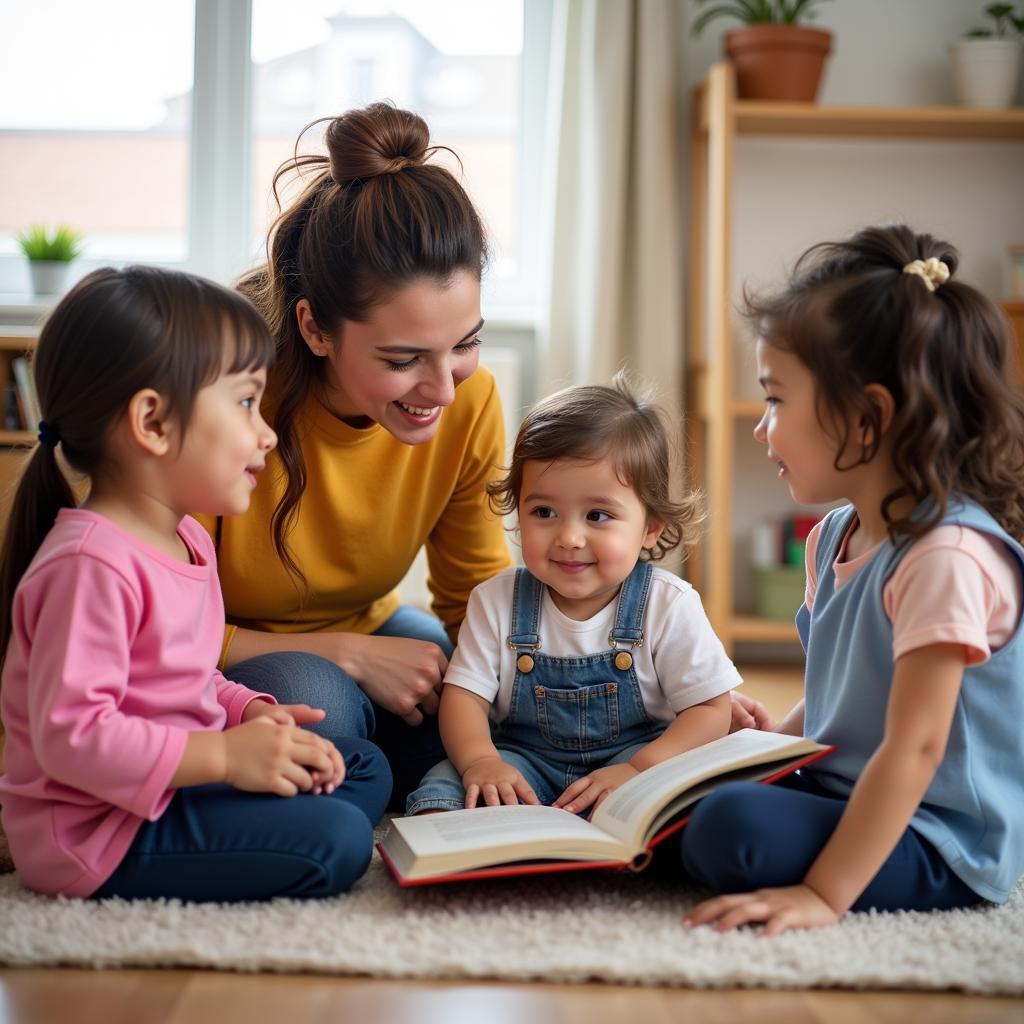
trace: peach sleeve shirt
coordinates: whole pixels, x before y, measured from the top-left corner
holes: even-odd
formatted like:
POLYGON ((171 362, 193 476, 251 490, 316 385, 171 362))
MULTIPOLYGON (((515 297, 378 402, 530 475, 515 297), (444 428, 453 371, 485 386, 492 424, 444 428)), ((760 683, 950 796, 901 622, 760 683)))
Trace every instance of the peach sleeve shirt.
MULTIPOLYGON (((883 607, 893 626, 893 659, 921 647, 941 643, 959 643, 965 647, 968 665, 982 664, 1012 636, 1024 603, 1024 583, 1017 560, 1000 541, 978 531, 957 525, 939 526, 914 543, 883 588, 883 607)), ((845 537, 833 565, 838 590, 876 553, 878 546, 847 562, 845 537)), ((816 587, 816 554, 821 525, 817 524, 808 537, 806 555, 807 578, 805 600, 808 610, 812 609, 816 587)))

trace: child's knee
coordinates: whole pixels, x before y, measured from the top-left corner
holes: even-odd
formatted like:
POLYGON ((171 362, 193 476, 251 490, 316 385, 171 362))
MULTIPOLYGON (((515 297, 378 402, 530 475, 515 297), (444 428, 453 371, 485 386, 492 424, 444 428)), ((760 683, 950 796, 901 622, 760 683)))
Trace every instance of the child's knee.
MULTIPOLYGON (((750 852, 764 840, 765 810, 758 796, 763 796, 763 785, 755 783, 735 783, 709 794, 697 806, 690 821, 682 831, 681 856, 684 869, 694 879, 716 890, 725 890, 745 887, 750 876, 750 852)), ((767 824, 773 830, 785 826, 776 820, 767 824)))

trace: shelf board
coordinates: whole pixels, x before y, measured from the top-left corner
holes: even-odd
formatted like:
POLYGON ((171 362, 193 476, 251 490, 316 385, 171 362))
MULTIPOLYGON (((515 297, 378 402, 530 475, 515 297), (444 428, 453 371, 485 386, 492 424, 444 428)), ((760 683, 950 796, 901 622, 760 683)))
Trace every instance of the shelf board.
POLYGON ((724 103, 717 113, 716 122, 723 115, 735 134, 853 137, 890 137, 910 139, 1024 140, 1024 109, 989 110, 956 106, 831 106, 814 103, 744 100, 735 98, 735 74, 728 62, 719 62, 712 67, 705 82, 697 88, 699 117, 696 128, 705 135, 712 120, 710 109, 713 94, 724 103))
POLYGON ((32 444, 36 439, 36 434, 30 431, 24 431, 0 430, 0 445, 11 445, 32 444))
POLYGON ((799 643, 799 639, 794 621, 788 620, 771 620, 753 616, 737 615, 732 618, 731 627, 731 636, 735 642, 799 643))
POLYGON ((753 135, 794 135, 998 140, 1024 140, 1024 109, 983 110, 960 107, 872 107, 820 106, 815 104, 736 100, 733 106, 736 133, 753 135))
POLYGON ((0 350, 17 351, 25 352, 35 348, 38 338, 38 331, 30 327, 14 326, 0 326, 0 350))
POLYGON ((731 404, 732 413, 734 417, 739 419, 760 420, 764 413, 766 408, 764 399, 749 398, 751 399, 734 399, 731 404))

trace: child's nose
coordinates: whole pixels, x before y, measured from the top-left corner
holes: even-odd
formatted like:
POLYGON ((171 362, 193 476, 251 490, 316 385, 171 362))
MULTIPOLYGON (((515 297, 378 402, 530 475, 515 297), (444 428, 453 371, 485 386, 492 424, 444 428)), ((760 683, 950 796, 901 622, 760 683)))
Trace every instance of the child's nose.
POLYGON ((557 538, 558 545, 565 548, 578 548, 583 546, 583 531, 575 524, 566 522, 562 525, 557 538))
POLYGON ((753 431, 753 435, 758 442, 763 444, 767 444, 767 427, 768 409, 766 408, 760 419, 755 426, 753 431))
POLYGON ((272 450, 276 447, 278 438, 275 431, 264 421, 263 428, 260 433, 260 438, 259 445, 261 450, 268 452, 272 450))

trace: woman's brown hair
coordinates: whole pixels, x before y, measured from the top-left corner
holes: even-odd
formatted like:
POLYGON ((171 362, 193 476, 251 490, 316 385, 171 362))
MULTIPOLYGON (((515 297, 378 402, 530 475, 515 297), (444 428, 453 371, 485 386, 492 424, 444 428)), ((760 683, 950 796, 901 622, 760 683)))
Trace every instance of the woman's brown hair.
POLYGON ((851 418, 867 427, 870 443, 854 464, 868 462, 877 454, 881 440, 879 410, 864 392, 868 384, 881 384, 894 396, 895 416, 888 430, 894 467, 903 483, 884 498, 882 509, 892 540, 921 537, 944 517, 951 495, 961 494, 981 504, 1013 537, 1024 541, 1024 407, 1009 324, 995 304, 976 289, 956 278, 960 255, 951 244, 901 225, 865 228, 846 241, 817 244, 801 255, 790 283, 776 295, 746 298, 746 310, 765 342, 796 355, 816 377, 819 422, 837 433, 839 445, 835 469, 852 468, 846 455, 851 418), (945 264, 951 277, 932 290, 920 274, 903 272, 909 264, 934 258, 945 264), (917 509, 895 515, 893 504, 909 496, 917 509))
POLYGON ((273 514, 271 528, 275 548, 284 565, 300 580, 305 578, 287 548, 287 540, 306 481, 306 469, 296 429, 296 416, 310 395, 323 387, 325 364, 311 353, 298 328, 295 305, 304 297, 320 330, 335 336, 347 321, 365 322, 369 312, 395 292, 422 277, 446 284, 459 269, 480 278, 487 258, 484 225, 464 189, 448 170, 427 160, 439 147, 430 147, 428 126, 419 116, 382 102, 308 125, 300 135, 326 120, 326 154, 296 154, 275 173, 274 194, 280 208, 279 182, 312 169, 315 174, 292 205, 281 212, 270 232, 267 264, 241 281, 239 286, 260 308, 277 342, 278 359, 268 391, 272 402, 271 417, 286 478, 285 490, 273 514))
POLYGON ((269 366, 274 356, 273 340, 257 310, 241 295, 193 275, 151 267, 132 266, 119 270, 106 268, 94 271, 77 283, 57 305, 41 330, 33 361, 33 370, 43 421, 39 441, 27 460, 14 497, 3 542, 0 576, 0 659, 5 655, 11 633, 14 592, 61 508, 75 507, 74 494, 58 463, 56 446, 71 469, 92 478, 106 469, 108 433, 124 413, 134 393, 152 387, 166 400, 170 414, 187 427, 198 391, 222 374, 269 366))
POLYGON ((518 511, 524 465, 529 461, 581 460, 586 462, 609 458, 614 462, 616 473, 623 485, 632 488, 647 512, 649 522, 666 524, 655 546, 640 557, 658 560, 682 543, 690 546, 696 539, 696 529, 703 518, 702 496, 694 492, 677 499, 671 491, 673 448, 664 412, 645 394, 636 394, 623 372, 614 376, 612 386, 586 385, 564 389, 540 401, 527 414, 520 427, 513 448, 510 468, 502 478, 487 485, 493 511, 506 515, 518 511))

